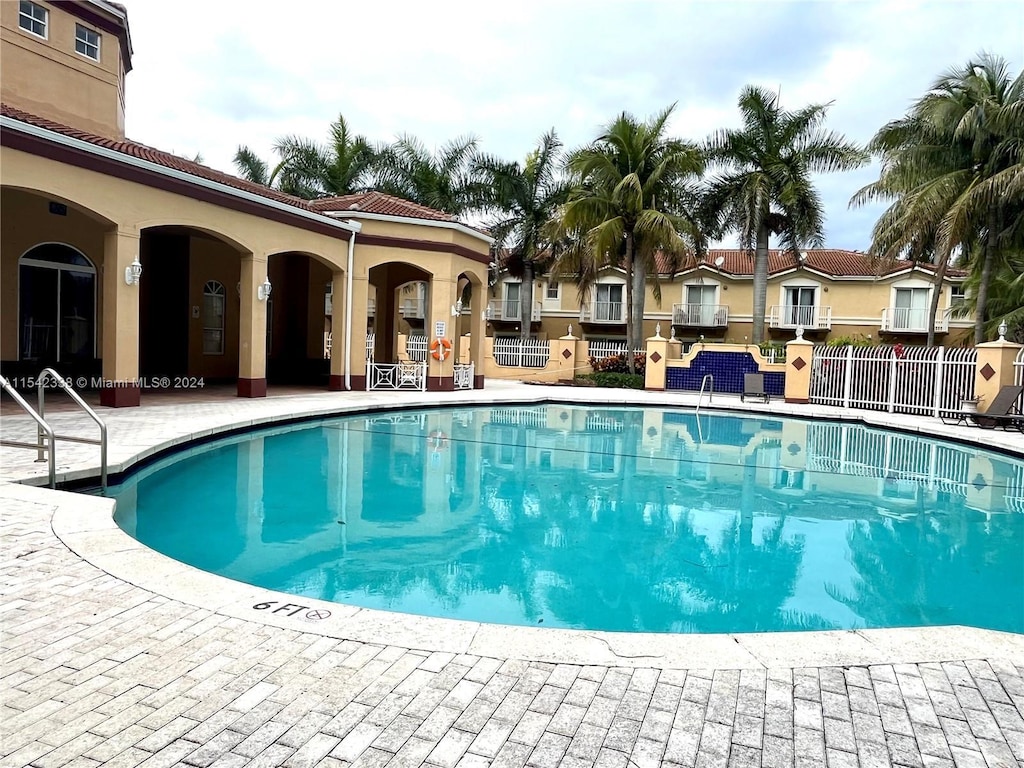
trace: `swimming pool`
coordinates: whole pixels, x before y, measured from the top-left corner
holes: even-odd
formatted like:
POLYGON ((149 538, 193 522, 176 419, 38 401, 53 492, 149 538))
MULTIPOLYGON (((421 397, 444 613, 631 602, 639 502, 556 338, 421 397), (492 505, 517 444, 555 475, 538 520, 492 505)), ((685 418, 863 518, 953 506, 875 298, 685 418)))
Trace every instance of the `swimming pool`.
POLYGON ((1024 463, 999 454, 850 424, 702 414, 659 408, 588 408, 554 405, 390 412, 307 423, 241 435, 193 448, 146 469, 115 489, 118 525, 146 545, 199 568, 267 588, 379 609, 510 624, 649 632, 732 632, 960 624, 1024 632, 1024 463))

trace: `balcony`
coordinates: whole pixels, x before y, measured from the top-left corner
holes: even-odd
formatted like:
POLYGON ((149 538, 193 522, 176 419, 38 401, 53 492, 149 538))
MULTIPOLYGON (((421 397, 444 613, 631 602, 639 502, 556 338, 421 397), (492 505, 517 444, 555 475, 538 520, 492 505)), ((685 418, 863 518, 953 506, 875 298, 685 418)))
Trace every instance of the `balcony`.
POLYGON ((376 303, 375 299, 370 298, 372 299, 368 299, 367 310, 367 317, 369 318, 375 316, 375 311, 376 303))
MULTIPOLYGON (((486 312, 487 319, 493 321, 517 322, 521 321, 521 301, 517 299, 515 300, 493 300, 489 302, 486 312)), ((531 322, 538 322, 541 318, 541 314, 542 302, 535 302, 531 318, 531 322)))
POLYGON ((620 301, 616 302, 603 302, 599 301, 589 305, 582 305, 580 309, 580 322, 600 324, 625 324, 624 303, 620 301))
MULTIPOLYGON (((888 333, 924 334, 928 333, 928 324, 929 310, 894 307, 887 307, 882 310, 881 325, 881 332, 888 333)), ((937 333, 947 333, 949 326, 949 309, 937 311, 933 330, 937 333)))
POLYGON ((405 298, 400 301, 398 309, 401 317, 406 320, 423 320, 425 316, 426 303, 424 300, 416 298, 405 298))
POLYGON ((672 325, 679 327, 704 328, 723 328, 728 326, 728 306, 724 305, 696 304, 673 304, 672 325))
POLYGON ((798 327, 803 327, 806 331, 823 330, 830 330, 832 326, 832 317, 831 306, 823 306, 775 305, 770 308, 769 317, 769 327, 773 329, 789 329, 794 330, 798 327))

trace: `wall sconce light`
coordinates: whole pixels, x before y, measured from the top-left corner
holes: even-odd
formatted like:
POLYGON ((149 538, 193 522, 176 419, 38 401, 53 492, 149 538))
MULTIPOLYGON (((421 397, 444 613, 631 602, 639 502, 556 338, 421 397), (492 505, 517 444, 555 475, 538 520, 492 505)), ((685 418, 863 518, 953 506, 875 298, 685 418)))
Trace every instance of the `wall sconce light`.
POLYGON ((135 285, 139 284, 143 269, 138 257, 137 255, 131 264, 125 268, 125 279, 126 285, 135 285))
POLYGON ((267 300, 271 294, 272 290, 272 286, 267 276, 262 284, 257 287, 257 296, 258 300, 263 301, 267 300))
POLYGON ((455 303, 455 304, 451 306, 451 317, 457 317, 461 315, 463 307, 461 299, 455 303))
POLYGON ((1005 342, 1005 336, 1007 332, 1008 328, 1006 321, 1002 321, 999 325, 997 330, 999 337, 998 341, 1005 342))

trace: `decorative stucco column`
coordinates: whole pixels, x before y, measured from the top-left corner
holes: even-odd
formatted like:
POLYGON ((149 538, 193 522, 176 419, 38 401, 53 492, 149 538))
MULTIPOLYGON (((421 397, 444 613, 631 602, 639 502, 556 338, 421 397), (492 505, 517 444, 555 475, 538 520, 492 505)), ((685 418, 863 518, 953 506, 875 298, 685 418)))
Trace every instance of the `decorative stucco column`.
POLYGON ((451 278, 438 277, 434 275, 430 284, 429 318, 424 330, 428 341, 428 367, 427 390, 454 390, 454 366, 456 359, 453 337, 457 330, 458 316, 452 316, 452 309, 457 299, 457 282, 451 278), (441 343, 442 338, 449 343, 443 360, 435 359, 431 348, 435 342, 441 343))
POLYGON ((558 365, 558 371, 559 381, 571 383, 575 379, 576 369, 576 352, 578 339, 572 335, 572 330, 570 325, 567 334, 552 342, 552 353, 558 365))
POLYGON ((803 338, 802 332, 798 332, 798 337, 786 344, 786 360, 784 396, 786 403, 809 404, 810 387, 813 355, 813 343, 803 338))
POLYGON ((1014 364, 1022 345, 1007 341, 1002 337, 996 341, 984 343, 977 345, 977 356, 975 380, 975 396, 981 398, 977 408, 979 412, 984 413, 1003 386, 1013 385, 1015 376, 1014 364))
POLYGON ((646 339, 645 389, 651 391, 665 391, 667 379, 668 340, 661 336, 659 328, 654 336, 646 339))
POLYGON ((267 276, 268 259, 265 255, 246 254, 242 257, 240 267, 239 366, 237 393, 239 397, 265 397, 267 392, 266 369, 266 344, 267 298, 264 286, 267 276))
MULTIPOLYGON (((100 403, 105 406, 116 407, 139 406, 141 398, 139 359, 140 329, 139 303, 140 287, 137 281, 129 285, 125 273, 139 258, 140 239, 138 232, 113 229, 105 233, 102 283, 103 295, 102 336, 102 373, 103 383, 100 394, 100 403)), ((141 280, 148 279, 142 274, 141 280)))

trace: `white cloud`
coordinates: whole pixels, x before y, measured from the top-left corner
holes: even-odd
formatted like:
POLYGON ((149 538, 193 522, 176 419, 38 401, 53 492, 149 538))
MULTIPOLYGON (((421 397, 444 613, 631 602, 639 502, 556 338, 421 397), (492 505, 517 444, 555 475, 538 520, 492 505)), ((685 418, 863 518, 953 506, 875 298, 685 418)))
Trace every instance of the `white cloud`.
MULTIPOLYGON (((1024 17, 1017 2, 716 2, 605 2, 523 0, 515 3, 443 2, 340 3, 317 0, 285 5, 262 2, 127 0, 135 51, 135 68, 128 80, 128 134, 133 139, 182 154, 201 152, 208 164, 231 172, 235 147, 245 143, 269 159, 274 139, 290 133, 325 140, 329 123, 342 112, 354 130, 380 142, 408 132, 433 147, 461 134, 477 134, 485 151, 511 158, 522 158, 542 132, 554 127, 568 147, 584 143, 621 110, 645 117, 678 101, 671 128, 686 138, 701 139, 718 127, 736 124, 735 97, 744 83, 781 87, 786 107, 831 100, 829 126, 857 141, 866 141, 881 124, 902 114, 938 74, 983 49, 1009 56, 1013 71, 1020 71, 1024 17)), ((821 184, 828 215, 830 245, 866 248, 873 216, 845 209, 850 195, 869 178, 860 173, 821 184)))

